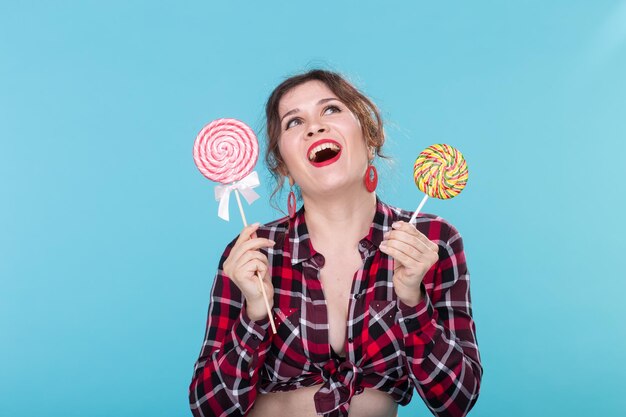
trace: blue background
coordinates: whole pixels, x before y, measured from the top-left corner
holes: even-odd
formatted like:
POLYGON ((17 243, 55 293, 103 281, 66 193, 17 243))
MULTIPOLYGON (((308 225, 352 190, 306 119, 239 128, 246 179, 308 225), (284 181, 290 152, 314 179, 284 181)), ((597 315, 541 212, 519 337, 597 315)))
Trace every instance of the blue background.
MULTIPOLYGON (((387 151, 395 163, 380 165, 382 199, 413 210, 422 198, 411 179, 413 160, 426 145, 444 142, 458 147, 467 157, 471 177, 465 191, 452 201, 429 200, 424 210, 448 218, 463 234, 470 271, 477 333, 485 371, 480 396, 472 416, 617 416, 626 408, 624 298, 626 288, 623 261, 626 106, 626 1, 554 1, 390 2, 384 7, 380 1, 313 2, 276 1, 240 2, 68 1, 1 1, 0 10, 0 415, 14 416, 187 416, 187 389, 203 337, 210 287, 221 250, 242 227, 234 207, 230 224, 217 218, 212 184, 196 170, 191 153, 194 137, 209 120, 232 116, 248 122, 263 139, 263 106, 271 89, 287 76, 319 65, 344 73, 379 105, 386 121, 387 151)), ((246 209, 249 220, 267 222, 280 215, 267 203, 271 184, 260 162, 263 199, 246 209)), ((400 416, 431 415, 416 394, 410 406, 400 409, 400 416)))

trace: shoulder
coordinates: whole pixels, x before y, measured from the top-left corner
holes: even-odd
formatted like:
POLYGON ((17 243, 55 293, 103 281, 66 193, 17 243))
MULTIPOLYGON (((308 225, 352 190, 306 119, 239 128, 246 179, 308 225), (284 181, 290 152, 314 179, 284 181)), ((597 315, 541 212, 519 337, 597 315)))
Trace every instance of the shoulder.
POLYGON ((261 225, 257 231, 257 236, 273 240, 278 243, 283 240, 289 229, 289 224, 290 218, 286 216, 262 225, 261 225))

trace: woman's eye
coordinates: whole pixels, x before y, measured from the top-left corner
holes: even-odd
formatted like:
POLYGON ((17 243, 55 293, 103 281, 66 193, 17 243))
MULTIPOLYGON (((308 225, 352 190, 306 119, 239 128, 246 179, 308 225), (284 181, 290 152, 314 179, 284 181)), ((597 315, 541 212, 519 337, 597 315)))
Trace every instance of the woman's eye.
POLYGON ((326 114, 330 114, 334 113, 341 112, 341 109, 337 106, 333 105, 329 105, 324 109, 324 113, 326 114))
POLYGON ((286 130, 301 123, 301 120, 298 118, 292 118, 294 119, 290 119, 285 126, 285 130, 286 130))

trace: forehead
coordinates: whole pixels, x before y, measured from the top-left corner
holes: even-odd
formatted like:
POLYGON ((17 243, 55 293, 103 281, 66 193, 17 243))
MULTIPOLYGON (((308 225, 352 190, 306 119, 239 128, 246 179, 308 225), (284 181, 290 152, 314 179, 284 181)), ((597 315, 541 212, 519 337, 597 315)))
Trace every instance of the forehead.
POLYGON ((293 88, 283 95, 279 103, 279 114, 283 114, 293 109, 305 107, 308 105, 315 105, 320 100, 326 98, 337 98, 335 94, 331 91, 325 83, 317 80, 310 80, 293 88))

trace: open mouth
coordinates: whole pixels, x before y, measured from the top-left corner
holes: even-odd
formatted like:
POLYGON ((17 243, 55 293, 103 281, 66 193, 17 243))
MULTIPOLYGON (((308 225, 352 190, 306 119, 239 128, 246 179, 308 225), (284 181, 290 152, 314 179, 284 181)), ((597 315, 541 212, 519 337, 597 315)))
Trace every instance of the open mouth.
POLYGON ((327 139, 323 139, 312 144, 308 151, 308 159, 311 164, 317 167, 325 166, 334 162, 339 158, 341 151, 341 146, 335 141, 327 139))

